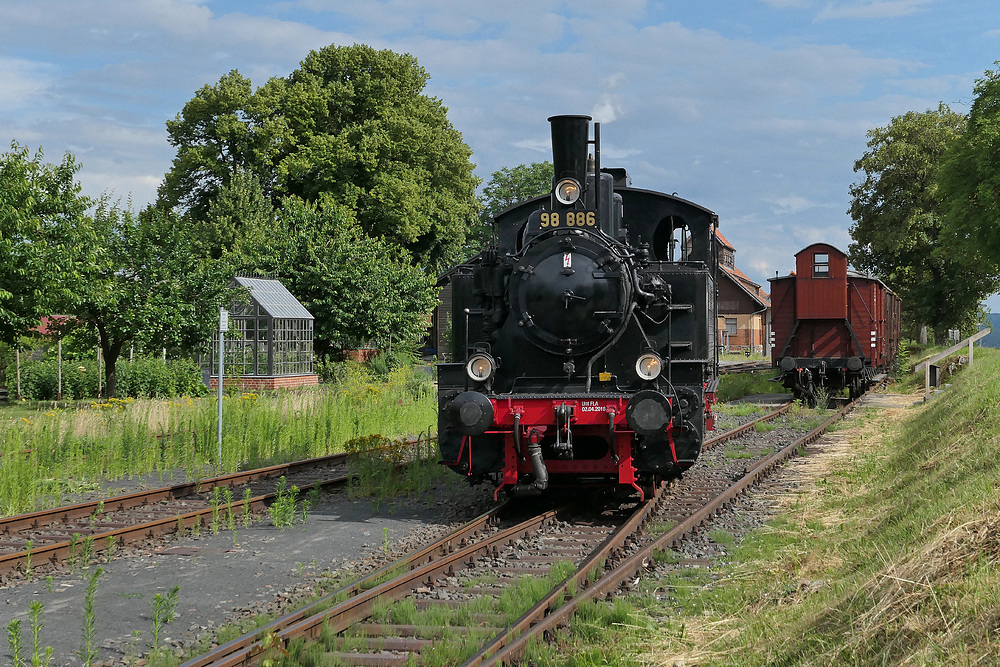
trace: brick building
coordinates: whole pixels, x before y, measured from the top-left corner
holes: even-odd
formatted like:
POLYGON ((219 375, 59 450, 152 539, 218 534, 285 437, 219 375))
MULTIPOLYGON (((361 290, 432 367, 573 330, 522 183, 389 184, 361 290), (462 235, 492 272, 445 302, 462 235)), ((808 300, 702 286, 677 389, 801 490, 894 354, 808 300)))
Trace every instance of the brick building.
POLYGON ((770 323, 770 299, 768 293, 735 266, 735 247, 716 229, 719 246, 718 300, 717 304, 718 326, 718 344, 723 351, 734 352, 750 351, 760 354, 767 354, 770 323))

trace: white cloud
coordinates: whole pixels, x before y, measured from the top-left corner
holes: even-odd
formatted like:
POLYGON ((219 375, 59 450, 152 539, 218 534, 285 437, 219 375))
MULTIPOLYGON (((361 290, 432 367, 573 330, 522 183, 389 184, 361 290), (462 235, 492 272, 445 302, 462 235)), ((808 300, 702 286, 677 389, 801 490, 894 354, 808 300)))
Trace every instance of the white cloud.
POLYGON ((787 213, 794 214, 809 209, 815 205, 806 198, 793 195, 772 200, 765 200, 774 205, 774 211, 777 213, 787 213))
POLYGON ((40 100, 50 89, 51 81, 57 70, 55 66, 44 63, 15 58, 6 58, 0 57, 0 111, 8 111, 27 108, 39 104, 40 100))
POLYGON ((924 11, 934 0, 865 0, 867 1, 826 5, 817 16, 817 20, 848 19, 885 19, 909 16, 924 11))
POLYGON ((48 157, 72 150, 85 166, 80 175, 89 192, 111 188, 121 197, 132 191, 137 205, 150 200, 173 155, 162 126, 202 87, 235 68, 261 86, 268 77, 290 74, 310 49, 357 42, 413 54, 431 75, 427 91, 449 107, 449 118, 473 149, 478 174, 485 179, 498 168, 550 158, 548 115, 588 112, 603 123, 603 164, 628 168, 636 186, 675 192, 719 213, 726 234, 739 248, 737 259, 755 281, 791 266, 791 255, 819 236, 844 246, 850 221, 844 214, 853 163, 864 152, 865 132, 899 114, 968 96, 976 73, 943 69, 931 42, 918 51, 894 48, 890 33, 870 43, 835 22, 810 22, 805 13, 784 10, 813 7, 824 19, 911 16, 947 8, 918 0, 761 0, 724 17, 699 17, 697 9, 669 15, 665 4, 634 0, 609 5, 603 0, 425 0, 222 2, 215 0, 37 0, 0 4, 0 42, 7 59, 0 58, 0 145, 14 138, 45 146, 48 157), (730 27, 751 14, 762 20, 749 31, 730 27), (45 62, 30 61, 24 53, 42 53, 45 62))

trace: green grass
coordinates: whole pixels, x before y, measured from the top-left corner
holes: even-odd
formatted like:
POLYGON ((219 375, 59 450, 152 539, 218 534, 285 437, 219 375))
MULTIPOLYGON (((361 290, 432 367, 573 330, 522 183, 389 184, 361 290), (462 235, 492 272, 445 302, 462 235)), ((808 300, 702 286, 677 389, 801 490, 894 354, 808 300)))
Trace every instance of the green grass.
POLYGON ((777 394, 789 392, 778 382, 770 382, 778 373, 773 370, 748 373, 731 373, 720 375, 716 397, 718 401, 727 402, 750 395, 759 394, 777 394))
POLYGON ((408 436, 425 430, 436 421, 436 401, 430 384, 414 378, 412 372, 394 371, 388 383, 375 383, 366 376, 349 377, 339 384, 301 391, 231 394, 224 398, 222 465, 218 466, 217 398, 152 400, 115 399, 102 403, 91 403, 85 408, 3 413, 7 423, 0 431, 0 513, 6 515, 59 505, 68 494, 95 489, 102 482, 133 476, 155 474, 164 480, 180 470, 190 478, 342 451, 347 440, 376 433, 387 437, 408 436))
POLYGON ((348 492, 352 498, 370 497, 377 510, 383 501, 401 496, 416 497, 426 497, 427 502, 434 501, 433 492, 443 480, 450 477, 452 473, 438 463, 439 458, 436 445, 428 439, 416 447, 401 439, 394 441, 379 435, 371 435, 350 440, 345 445, 345 450, 349 453, 348 466, 353 478, 349 479, 348 492))
MULTIPOLYGON (((521 616, 556 585, 574 570, 570 562, 558 562, 549 573, 542 577, 524 576, 505 589, 499 598, 483 596, 459 607, 435 607, 419 611, 411 598, 393 602, 375 602, 370 620, 375 623, 412 625, 426 629, 417 635, 436 637, 433 650, 421 652, 419 664, 434 667, 461 664, 493 636, 493 629, 512 623, 521 616), (495 619, 483 624, 482 617, 495 619)), ((357 631, 350 629, 339 636, 325 631, 317 641, 298 641, 289 646, 287 655, 275 655, 269 663, 276 667, 298 665, 324 665, 326 651, 346 651, 363 647, 366 643, 357 631)))
POLYGON ((766 456, 772 452, 772 449, 766 449, 762 451, 752 451, 746 450, 745 446, 739 445, 734 445, 727 448, 724 452, 724 457, 728 459, 747 459, 758 458, 766 456))
POLYGON ((712 408, 715 414, 736 417, 743 416, 756 415, 761 412, 761 406, 751 403, 718 403, 712 408))
MULTIPOLYGON (((952 388, 924 406, 895 413, 865 411, 852 431, 852 457, 831 462, 806 492, 791 499, 791 507, 731 550, 732 563, 706 570, 684 570, 639 584, 649 590, 638 622, 612 627, 597 640, 581 632, 563 646, 563 654, 586 655, 600 646, 650 645, 619 656, 613 664, 689 664, 734 666, 795 665, 959 665, 994 664, 1000 647, 1000 499, 995 487, 1000 475, 1000 352, 976 350, 975 366, 956 376, 952 388), (660 631, 651 641, 643 628, 647 620, 659 620, 660 631)), ((568 658, 552 664, 591 664, 568 658)))

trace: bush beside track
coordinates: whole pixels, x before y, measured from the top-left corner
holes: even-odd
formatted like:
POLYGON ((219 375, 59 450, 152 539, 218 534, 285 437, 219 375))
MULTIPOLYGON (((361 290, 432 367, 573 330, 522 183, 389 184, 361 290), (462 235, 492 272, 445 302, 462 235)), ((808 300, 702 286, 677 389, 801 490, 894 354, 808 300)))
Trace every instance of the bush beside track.
MULTIPOLYGON (((918 407, 864 411, 844 433, 846 443, 814 460, 823 471, 784 504, 789 509, 734 548, 729 564, 690 570, 678 581, 645 581, 639 586, 649 592, 616 604, 597 640, 604 647, 613 646, 620 657, 608 664, 791 665, 869 665, 992 664, 1000 650, 1000 507, 994 481, 1000 477, 1000 352, 976 350, 975 366, 955 376, 951 389, 918 407), (654 648, 619 651, 622 647, 650 645, 654 648), (652 635, 635 628, 656 628, 652 635)), ((564 653, 590 654, 594 645, 570 641, 564 653)))
POLYGON ((769 394, 790 393, 780 382, 769 381, 778 374, 775 369, 742 373, 732 373, 720 375, 716 398, 719 402, 726 402, 757 394, 769 394))

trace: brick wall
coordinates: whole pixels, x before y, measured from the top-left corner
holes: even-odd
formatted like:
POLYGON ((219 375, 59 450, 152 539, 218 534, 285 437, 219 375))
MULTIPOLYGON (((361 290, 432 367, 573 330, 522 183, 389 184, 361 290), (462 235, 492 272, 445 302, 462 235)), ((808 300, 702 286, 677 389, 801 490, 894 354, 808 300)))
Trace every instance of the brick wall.
MULTIPOLYGON (((282 388, 292 388, 319 385, 318 374, 270 377, 258 376, 227 377, 224 382, 224 388, 237 387, 244 390, 270 390, 282 388)), ((218 387, 218 376, 211 376, 209 388, 216 391, 218 387)))

